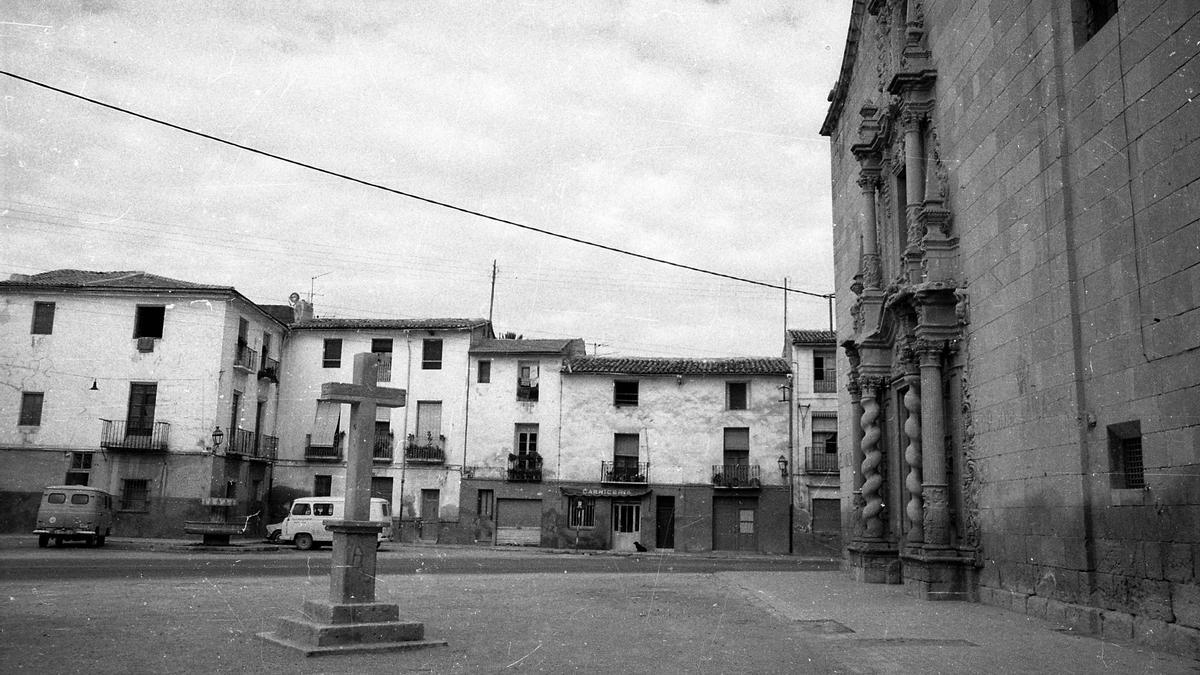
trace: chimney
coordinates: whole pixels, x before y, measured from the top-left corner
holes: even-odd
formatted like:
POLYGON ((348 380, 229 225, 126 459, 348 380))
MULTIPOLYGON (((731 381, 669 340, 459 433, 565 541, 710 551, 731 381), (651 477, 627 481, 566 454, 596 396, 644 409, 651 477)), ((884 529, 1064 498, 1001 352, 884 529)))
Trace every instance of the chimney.
POLYGON ((294 292, 289 297, 289 304, 293 310, 293 322, 299 322, 308 321, 313 319, 313 308, 312 304, 306 301, 298 293, 294 292))

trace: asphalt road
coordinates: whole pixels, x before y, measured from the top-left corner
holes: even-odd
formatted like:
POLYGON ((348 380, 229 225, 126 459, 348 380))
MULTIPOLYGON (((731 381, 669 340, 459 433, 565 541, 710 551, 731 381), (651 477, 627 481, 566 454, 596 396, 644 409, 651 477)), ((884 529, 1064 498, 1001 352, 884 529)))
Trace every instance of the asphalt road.
MULTIPOLYGON (((33 549, 11 553, 0 559, 0 581, 110 579, 215 578, 308 576, 329 574, 330 551, 303 552, 288 550, 267 553, 223 554, 112 551, 77 547, 65 547, 61 549, 33 549)), ((710 573, 726 571, 775 571, 784 572, 834 570, 838 568, 838 561, 771 557, 711 557, 666 554, 624 555, 596 555, 537 552, 454 552, 447 554, 431 549, 421 553, 384 551, 379 554, 378 572, 383 575, 547 573, 710 573)))

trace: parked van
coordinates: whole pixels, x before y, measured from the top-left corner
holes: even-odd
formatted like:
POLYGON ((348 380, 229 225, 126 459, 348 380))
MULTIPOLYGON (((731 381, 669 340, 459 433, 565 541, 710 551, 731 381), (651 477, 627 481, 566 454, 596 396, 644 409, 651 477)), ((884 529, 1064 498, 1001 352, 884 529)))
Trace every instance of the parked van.
POLYGON ((111 532, 113 521, 113 497, 105 491, 92 487, 74 485, 46 486, 40 501, 34 533, 38 535, 38 547, 46 547, 52 537, 57 547, 65 540, 82 539, 90 546, 103 546, 106 538, 111 532))
MULTIPOLYGON (((286 541, 292 541, 299 550, 308 550, 325 543, 332 543, 332 533, 325 529, 324 522, 332 520, 342 520, 344 516, 344 499, 327 497, 307 497, 295 499, 290 508, 288 516, 280 524, 268 526, 270 538, 286 541)), ((387 500, 373 497, 370 501, 369 520, 386 522, 378 538, 379 543, 390 540, 392 531, 390 505, 387 500)))

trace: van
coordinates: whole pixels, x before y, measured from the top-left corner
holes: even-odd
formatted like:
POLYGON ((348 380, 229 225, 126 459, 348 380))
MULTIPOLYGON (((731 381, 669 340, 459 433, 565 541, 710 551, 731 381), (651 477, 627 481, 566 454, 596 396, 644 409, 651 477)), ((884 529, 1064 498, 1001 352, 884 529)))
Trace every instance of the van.
POLYGON ((53 537, 56 546, 60 546, 64 540, 83 540, 90 546, 103 546, 106 538, 111 532, 113 521, 113 499, 110 494, 98 488, 74 485, 48 486, 43 492, 39 505, 34 533, 38 535, 38 547, 46 547, 53 537))
MULTIPOLYGON (((292 541, 298 550, 308 550, 326 543, 332 543, 332 534, 323 525, 327 521, 344 519, 344 499, 328 497, 306 497, 296 499, 291 505, 287 516, 278 527, 278 533, 276 537, 276 525, 269 526, 271 538, 286 541, 292 541)), ((390 540, 392 530, 390 505, 387 500, 373 497, 370 501, 369 519, 386 523, 378 538, 379 543, 390 540)))

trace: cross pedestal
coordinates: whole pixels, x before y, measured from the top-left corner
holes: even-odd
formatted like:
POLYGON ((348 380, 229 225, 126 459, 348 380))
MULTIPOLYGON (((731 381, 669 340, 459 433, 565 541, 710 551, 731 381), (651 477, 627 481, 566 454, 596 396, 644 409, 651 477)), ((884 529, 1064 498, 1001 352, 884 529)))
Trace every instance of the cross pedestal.
POLYGON ((354 357, 354 383, 323 383, 320 400, 350 404, 351 412, 343 521, 328 521, 325 528, 333 533, 329 601, 304 601, 301 618, 282 618, 278 632, 258 634, 263 639, 302 652, 307 656, 344 653, 400 650, 446 645, 444 640, 425 640, 422 622, 400 622, 398 605, 375 602, 378 534, 387 523, 370 520, 370 491, 374 426, 377 407, 404 407, 406 394, 405 390, 376 387, 378 355, 361 352, 354 357))

